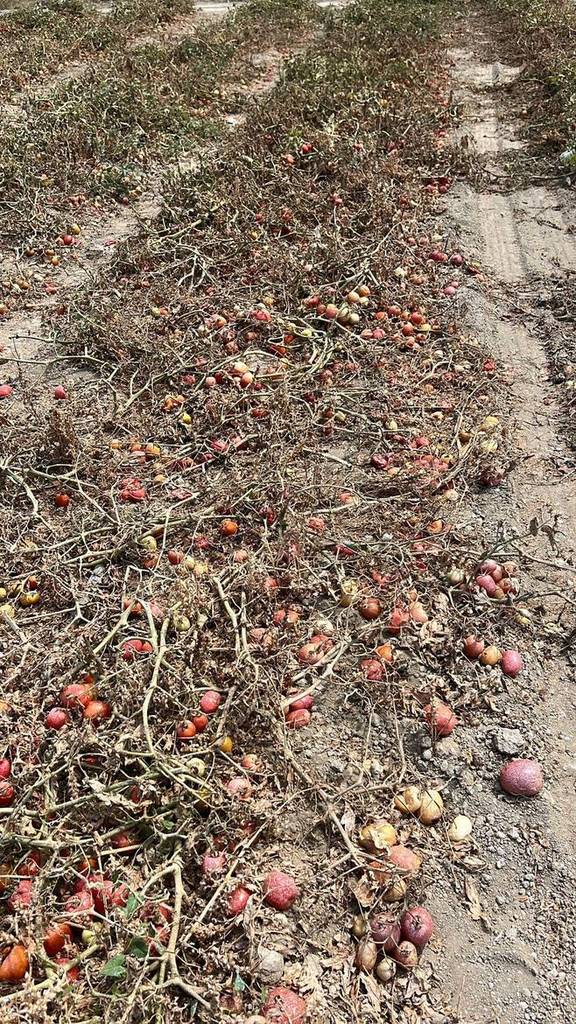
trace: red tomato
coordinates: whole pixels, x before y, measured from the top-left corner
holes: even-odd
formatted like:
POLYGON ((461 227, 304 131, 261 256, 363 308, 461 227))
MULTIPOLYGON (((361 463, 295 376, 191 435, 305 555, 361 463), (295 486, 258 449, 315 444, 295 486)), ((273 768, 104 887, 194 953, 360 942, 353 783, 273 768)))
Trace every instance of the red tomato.
POLYGON ((76 926, 80 921, 94 914, 94 901, 91 893, 86 887, 83 890, 75 893, 66 899, 65 908, 66 913, 72 920, 72 924, 76 926))
POLYGON ((98 700, 91 700, 84 708, 83 717, 95 724, 111 717, 112 711, 111 704, 98 700))
POLYGON ((43 942, 45 951, 49 957, 53 957, 63 949, 66 943, 72 939, 72 932, 69 924, 65 922, 58 922, 50 927, 46 933, 43 942))
POLYGON ((220 528, 220 532, 222 536, 229 537, 233 536, 237 534, 239 528, 237 523, 233 520, 229 519, 226 519, 222 521, 220 528))
POLYGON ((128 887, 124 884, 117 885, 109 879, 102 879, 99 875, 88 876, 88 890, 91 894, 96 912, 104 917, 109 912, 110 908, 116 907, 121 908, 125 906, 128 900, 129 892, 128 887))
MULTIPOLYGON (((80 969, 79 965, 74 965, 66 970, 67 981, 70 983, 78 983, 80 979, 80 969)), ((54 957, 54 963, 63 968, 72 963, 72 959, 65 957, 54 957)))
POLYGON ((23 945, 17 944, 6 952, 0 964, 0 983, 15 984, 24 978, 29 966, 29 958, 27 950, 23 945))
POLYGON ((66 726, 70 721, 70 717, 66 711, 61 708, 53 708, 46 714, 45 723, 46 727, 55 730, 59 730, 66 726))
POLYGON ((195 737, 197 733, 197 729, 193 721, 186 721, 178 724, 176 731, 177 738, 180 740, 189 740, 195 737))
POLYGON ((9 806, 13 803, 15 796, 15 791, 12 785, 5 779, 0 779, 0 807, 5 807, 9 806))
POLYGON ((60 694, 60 702, 62 706, 69 709, 77 707, 86 707, 94 698, 93 677, 86 676, 85 679, 90 678, 91 682, 77 683, 69 684, 63 688, 60 694))
POLYGON ((220 706, 222 699, 222 695, 214 690, 208 690, 203 695, 200 701, 200 706, 202 711, 208 714, 214 713, 220 706))
POLYGON ((41 854, 37 852, 33 852, 27 857, 23 863, 19 865, 17 872, 18 875, 28 877, 35 877, 39 874, 43 861, 41 854))

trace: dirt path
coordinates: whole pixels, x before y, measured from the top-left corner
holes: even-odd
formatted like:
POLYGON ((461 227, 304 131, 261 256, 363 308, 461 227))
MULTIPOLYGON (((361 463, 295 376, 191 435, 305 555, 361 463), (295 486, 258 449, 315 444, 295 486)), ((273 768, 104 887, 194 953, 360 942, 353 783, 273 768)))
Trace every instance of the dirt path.
POLYGON ((500 542, 498 550, 521 556, 523 591, 550 595, 542 602, 534 601, 534 653, 525 683, 506 687, 496 698, 492 723, 467 730, 459 751, 452 746, 438 760, 453 776, 453 791, 475 818, 479 846, 488 863, 478 884, 485 921, 477 921, 440 886, 435 896, 436 912, 442 920, 445 944, 440 972, 453 991, 457 1019, 470 1024, 515 1024, 572 1020, 576 1007, 572 970, 576 917, 573 900, 576 760, 576 705, 573 692, 573 672, 563 659, 552 654, 557 644, 546 639, 566 601, 574 601, 576 534, 576 485, 564 468, 574 460, 560 438, 560 413, 547 376, 547 355, 531 313, 537 308, 541 277, 562 279, 576 265, 576 254, 571 235, 576 217, 569 195, 539 187, 515 189, 507 170, 511 152, 521 147, 517 126, 507 119, 500 86, 514 80, 520 69, 498 62, 498 45, 486 29, 486 18, 471 17, 457 39, 452 40, 453 88, 463 107, 463 124, 459 134, 467 136, 482 165, 483 185, 461 185, 452 192, 448 210, 465 250, 480 261, 486 273, 486 286, 461 292, 463 321, 474 336, 508 369, 511 380, 513 439, 519 457, 505 485, 480 498, 461 523, 464 534, 480 529, 500 542), (536 802, 513 802, 498 795, 493 781, 501 760, 493 749, 503 743, 496 730, 503 727, 518 730, 516 753, 537 756, 545 766, 546 784, 544 796, 536 802), (559 532, 530 534, 530 523, 554 527, 559 532))

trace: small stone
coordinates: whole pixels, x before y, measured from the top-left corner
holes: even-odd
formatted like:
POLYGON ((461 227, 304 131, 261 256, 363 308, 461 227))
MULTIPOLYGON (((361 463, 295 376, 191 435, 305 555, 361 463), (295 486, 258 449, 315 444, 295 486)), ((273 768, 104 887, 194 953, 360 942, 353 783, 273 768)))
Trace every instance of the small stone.
POLYGON ((282 955, 275 950, 264 946, 259 946, 257 955, 256 972, 261 980, 265 983, 275 983, 281 980, 284 972, 284 959, 282 955))
POLYGON ((521 732, 517 729, 499 728, 496 733, 493 741, 495 749, 500 753, 507 756, 513 756, 519 753, 523 750, 525 743, 521 732))
POLYGON ((450 757, 458 757, 460 754, 460 749, 457 742, 451 736, 443 739, 437 743, 437 752, 450 757))

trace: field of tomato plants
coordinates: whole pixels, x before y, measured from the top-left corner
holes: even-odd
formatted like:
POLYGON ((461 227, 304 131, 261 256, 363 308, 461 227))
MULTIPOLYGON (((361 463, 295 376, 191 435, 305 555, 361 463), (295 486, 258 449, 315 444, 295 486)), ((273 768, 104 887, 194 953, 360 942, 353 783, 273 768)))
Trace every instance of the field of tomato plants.
POLYGON ((138 0, 130 0, 111 6, 110 11, 96 18, 92 9, 78 0, 54 0, 50 3, 17 7, 3 21, 0 45, 2 64, 0 71, 0 93, 5 98, 10 98, 14 91, 22 88, 32 81, 45 79, 52 75, 62 62, 94 57, 108 53, 146 29, 159 26, 178 15, 190 13, 195 5, 187 0, 175 0, 169 3, 159 0, 144 4, 138 0))
POLYGON ((565 0, 553 5, 537 0, 505 0, 497 9, 505 17, 504 28, 510 50, 524 62, 522 80, 516 84, 524 87, 525 114, 529 125, 529 133, 534 136, 550 151, 564 152, 563 163, 566 172, 571 173, 576 165, 576 44, 576 12, 570 0, 565 0))
MULTIPOLYGON (((53 2, 5 16, 0 23, 0 91, 10 110, 0 123, 2 515, 0 762, 0 1013, 2 1021, 105 1022, 240 1021, 250 1023, 458 1020, 433 971, 436 927, 426 896, 439 879, 456 888, 481 865, 470 817, 419 749, 434 749, 524 670, 521 650, 530 616, 516 600, 521 583, 509 550, 466 520, 465 510, 505 480, 509 462, 500 402, 506 385, 493 358, 460 323, 459 290, 483 288, 482 267, 462 249, 443 212, 454 182, 467 173, 467 155, 449 140, 456 117, 440 36, 445 0, 359 0, 332 10, 305 0, 248 0, 217 19, 183 1, 124 2, 103 13, 77 1, 53 2), (89 239, 105 223, 112 233, 91 258, 89 239), (145 221, 138 204, 148 196, 158 207, 145 221)), ((528 798, 543 788, 538 762, 518 759, 502 766, 501 789, 528 798)))

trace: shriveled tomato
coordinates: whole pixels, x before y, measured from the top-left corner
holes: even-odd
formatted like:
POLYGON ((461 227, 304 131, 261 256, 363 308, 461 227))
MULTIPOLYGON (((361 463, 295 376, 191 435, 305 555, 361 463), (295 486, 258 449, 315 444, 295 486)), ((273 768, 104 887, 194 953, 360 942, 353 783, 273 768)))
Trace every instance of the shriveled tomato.
POLYGON ((103 879, 97 875, 88 877, 88 890, 91 894, 96 912, 103 916, 110 912, 111 908, 120 907, 124 907, 128 900, 129 892, 128 887, 124 884, 117 885, 109 879, 103 879))
POLYGON ((32 879, 26 878, 20 880, 16 888, 8 900, 8 907, 13 912, 30 907, 33 901, 34 891, 34 883, 32 879))
POLYGON ((79 965, 67 966, 74 962, 68 957, 59 956, 54 959, 54 963, 62 968, 66 968, 66 975, 68 983, 78 983, 80 979, 81 973, 79 965))
POLYGON ((60 702, 62 706, 69 709, 77 707, 86 707, 94 697, 93 677, 90 677, 91 682, 75 683, 69 684, 63 688, 60 694, 60 702))
POLYGON ((15 798, 15 791, 13 785, 5 779, 0 779, 0 807, 7 807, 11 805, 15 798))
POLYGON ((74 925, 94 914, 94 901, 89 890, 86 887, 84 890, 75 893, 68 898, 65 903, 65 912, 72 921, 74 925))

